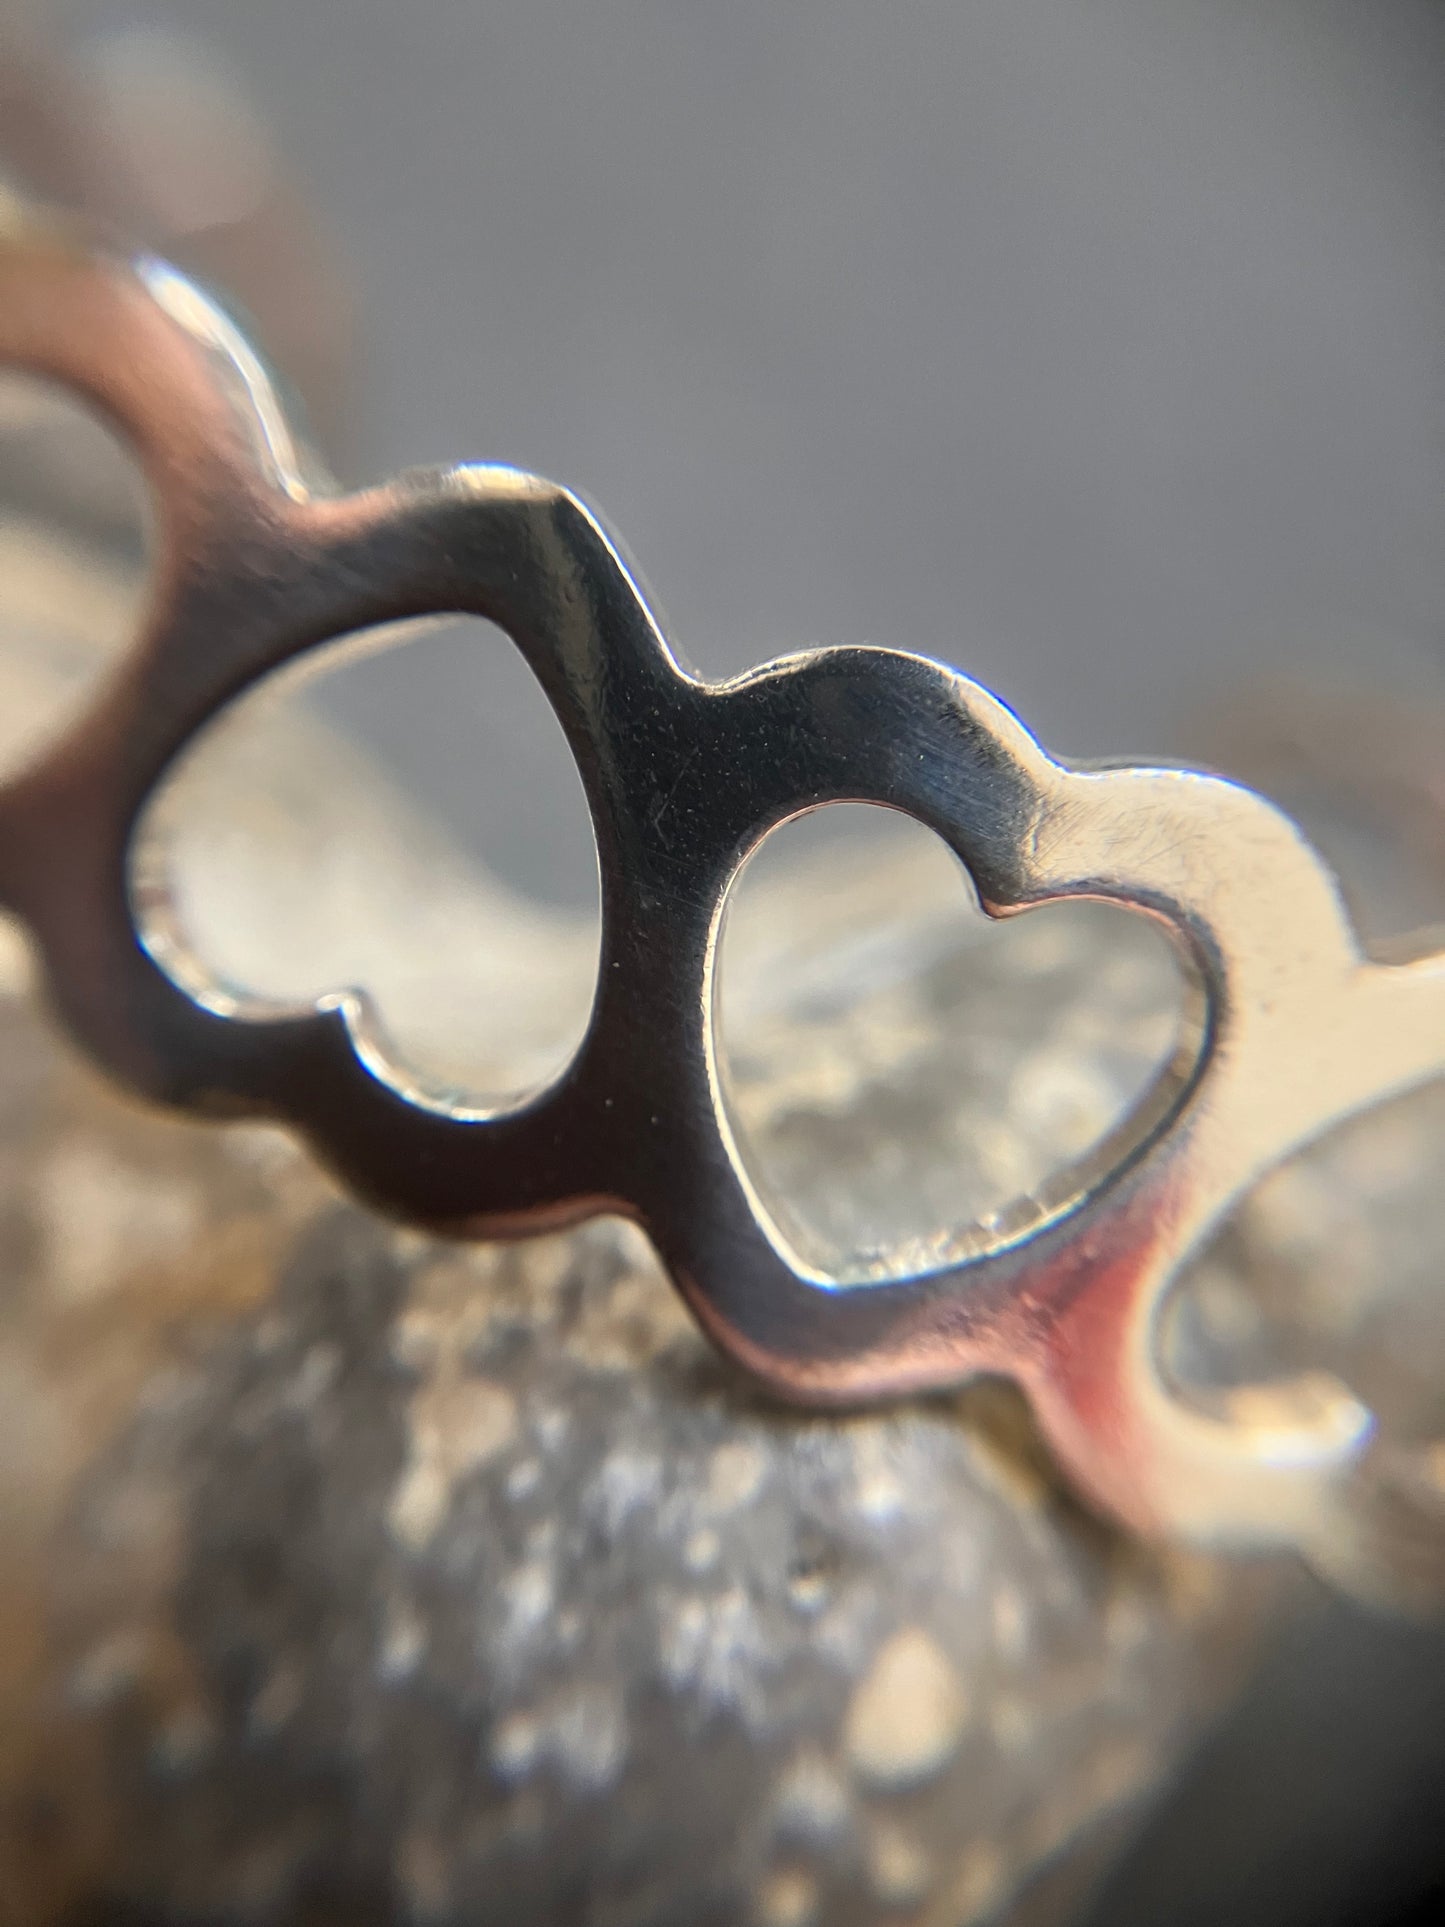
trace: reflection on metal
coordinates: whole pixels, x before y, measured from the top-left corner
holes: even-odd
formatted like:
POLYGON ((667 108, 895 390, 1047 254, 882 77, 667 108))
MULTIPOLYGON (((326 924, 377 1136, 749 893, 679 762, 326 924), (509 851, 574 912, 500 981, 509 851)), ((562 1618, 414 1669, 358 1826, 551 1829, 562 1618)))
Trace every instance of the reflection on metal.
POLYGON ((1160 1375, 1154 1333, 1163 1288, 1243 1189, 1287 1154, 1362 1106, 1445 1071, 1445 955, 1385 964, 1366 959, 1329 873, 1287 817, 1247 789, 1183 769, 1066 766, 1050 758, 996 699, 939 663, 870 647, 811 651, 719 685, 697 680, 672 654, 631 571, 587 510, 561 488, 504 468, 419 473, 350 497, 332 494, 298 450, 266 374, 229 320, 169 268, 96 250, 86 239, 12 212, 0 224, 0 361, 71 386, 132 442, 153 490, 159 553, 145 633, 71 736, 0 792, 0 899, 31 927, 57 1011, 110 1073, 151 1097, 216 1115, 265 1114, 291 1122, 353 1187, 383 1208, 462 1235, 523 1234, 610 1210, 644 1225, 699 1320, 720 1347, 783 1395, 819 1403, 873 1400, 999 1372, 1023 1384, 1055 1449, 1088 1495, 1139 1527, 1239 1543, 1309 1543, 1370 1448, 1370 1414, 1332 1379, 1256 1388, 1210 1414, 1182 1402, 1160 1375), (236 694, 309 648, 374 625, 439 612, 483 615, 512 636, 552 703, 575 755, 591 809, 601 869, 602 949, 590 1028, 566 1071, 525 1103, 494 1114, 420 1087, 393 1062, 363 994, 342 990, 305 1012, 242 1001, 206 978, 170 914, 163 866, 131 842, 147 798, 194 733, 236 694), (713 1012, 720 921, 738 867, 773 825, 840 799, 877 802, 917 817, 959 854, 994 917, 1072 896, 1108 900, 1158 920, 1197 986, 1198 1022, 1148 1099, 1104 1149, 1014 1214, 961 1235, 946 1264, 914 1276, 850 1283, 812 1273, 790 1249, 746 1175, 722 1100, 713 1012))

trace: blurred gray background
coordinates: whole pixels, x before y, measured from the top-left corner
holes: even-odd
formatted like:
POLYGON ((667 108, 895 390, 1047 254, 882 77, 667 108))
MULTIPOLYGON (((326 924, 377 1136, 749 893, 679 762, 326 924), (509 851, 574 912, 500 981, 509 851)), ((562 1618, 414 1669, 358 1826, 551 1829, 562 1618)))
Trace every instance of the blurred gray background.
MULTIPOLYGON (((231 67, 273 122, 358 282, 363 372, 336 458, 352 480, 402 464, 478 457, 535 467, 583 492, 623 537, 658 594, 683 654, 717 674, 811 642, 879 641, 946 656, 997 689, 1059 750, 1083 754, 1168 749, 1181 709, 1263 668, 1303 660, 1407 679, 1439 661, 1445 590, 1445 10, 1420 0, 593 0, 61 0, 46 16, 98 61, 133 58, 137 28, 177 31, 231 67)), ((590 892, 590 840, 562 749, 518 665, 469 637, 347 670, 332 697, 504 872, 553 897, 590 892)))

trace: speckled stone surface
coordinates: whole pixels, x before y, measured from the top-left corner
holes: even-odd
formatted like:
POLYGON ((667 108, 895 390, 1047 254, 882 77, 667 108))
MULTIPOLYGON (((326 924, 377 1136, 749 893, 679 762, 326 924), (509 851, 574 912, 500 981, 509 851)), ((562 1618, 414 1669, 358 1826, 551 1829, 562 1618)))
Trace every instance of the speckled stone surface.
MULTIPOLYGON (((638 1234, 611 1221, 524 1245, 453 1247, 380 1222, 341 1200, 301 1154, 268 1127, 206 1129, 140 1112, 98 1085, 46 1031, 9 950, 0 1027, 0 1524, 0 1919, 25 1927, 66 1922, 758 1923, 758 1927, 1066 1918, 1102 1840, 1116 1838, 1224 1699, 1289 1585, 1284 1573, 1138 1546, 1084 1513, 1058 1485, 1018 1403, 994 1386, 875 1414, 819 1418, 772 1406, 708 1353, 638 1234)), ((796 866, 739 907, 726 1012, 736 1107, 762 1170, 820 1253, 897 1252, 1026 1187, 1108 1125, 1168 1046, 1175 988, 1160 952, 1117 918, 1022 918, 991 948, 941 904, 936 851, 796 866)), ((192 928, 210 964, 280 997, 365 969, 404 1053, 470 1051, 457 1076, 499 1089, 540 1062, 549 1000, 516 961, 529 925, 339 746, 293 715, 216 757, 187 797, 192 928), (477 1039, 475 972, 497 971, 513 1022, 477 1039)), ((1427 1277, 1445 1234, 1432 1174, 1440 1105, 1428 1096, 1344 1135, 1272 1183, 1204 1268, 1178 1324, 1178 1356, 1236 1376, 1278 1351, 1346 1363, 1420 1427, 1442 1335, 1427 1277)), ((589 935, 545 928, 553 971, 585 983, 589 935)))
POLYGON ((1229 1572, 1199 1560, 1149 1557, 1083 1516, 1055 1486, 1012 1402, 990 1392, 855 1420, 805 1418, 764 1405, 708 1354, 637 1235, 613 1223, 519 1247, 455 1249, 386 1227, 331 1199, 297 1153, 266 1131, 203 1132, 133 1114, 61 1058, 24 1009, 5 1014, 5 1255, 12 1280, 0 1349, 6 1392, 4 1857, 16 1920, 59 1920, 86 1898, 97 1920, 120 1899, 169 1920, 963 1921, 1006 1899, 1046 1856, 1154 1781, 1227 1680, 1255 1615, 1229 1572))

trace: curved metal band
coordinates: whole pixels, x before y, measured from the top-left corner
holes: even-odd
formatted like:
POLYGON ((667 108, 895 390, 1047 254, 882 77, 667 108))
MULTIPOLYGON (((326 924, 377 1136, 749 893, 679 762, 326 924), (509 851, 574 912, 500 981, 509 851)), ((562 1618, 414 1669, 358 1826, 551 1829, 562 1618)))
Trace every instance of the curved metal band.
POLYGON ((1364 960, 1329 873, 1292 824, 1265 800, 1220 779, 1179 770, 1070 767, 1049 757, 995 698, 939 663, 873 648, 812 651, 722 685, 700 682, 675 659, 634 577, 589 512, 563 489, 504 468, 459 467, 340 498, 307 477, 275 393, 244 339, 210 302, 163 264, 108 254, 50 225, 0 228, 0 360, 68 384, 105 412, 138 451, 157 505, 161 555, 145 635, 74 734, 0 793, 0 899, 34 931, 54 1001, 71 1030, 113 1074, 151 1097, 208 1112, 269 1114, 295 1124, 348 1183, 384 1208, 460 1234, 522 1233, 613 1210, 645 1226, 695 1313, 720 1347, 784 1393, 816 1401, 869 1399, 1001 1371, 1027 1386, 1054 1446, 1089 1494, 1140 1527, 1238 1539, 1304 1538, 1367 1440, 1369 1416, 1342 1390, 1281 1391, 1268 1419, 1234 1424, 1185 1407, 1160 1379, 1152 1336, 1166 1282, 1244 1186, 1293 1149, 1361 1105, 1445 1070, 1445 958, 1388 966, 1364 960), (588 1034, 567 1071, 526 1104, 494 1115, 414 1089, 389 1065, 364 998, 347 992, 300 1016, 190 994, 183 962, 166 956, 164 883, 130 879, 130 839, 147 798, 187 740, 241 690, 308 649, 362 627, 440 612, 484 615, 509 633, 545 689, 575 755, 593 817, 602 879, 601 963, 588 1034), (837 799, 877 802, 918 817, 957 851, 994 916, 1072 895, 1114 899, 1163 921, 1204 987, 1209 1015, 1200 1047, 1093 1167, 1008 1239, 919 1277, 849 1286, 811 1275, 788 1250, 745 1175, 722 1105, 712 1012, 716 948, 727 889, 749 850, 779 821, 837 799))

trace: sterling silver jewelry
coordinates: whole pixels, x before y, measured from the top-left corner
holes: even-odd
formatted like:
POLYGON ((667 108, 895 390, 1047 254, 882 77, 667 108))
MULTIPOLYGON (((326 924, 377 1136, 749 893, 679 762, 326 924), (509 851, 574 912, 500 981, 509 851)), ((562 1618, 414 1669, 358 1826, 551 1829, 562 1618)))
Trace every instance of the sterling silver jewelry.
POLYGON ((1327 868, 1286 815, 1244 787, 1187 769, 1072 765, 1051 758, 996 698, 940 663, 875 647, 807 651, 723 684, 701 681, 674 656, 636 579, 592 514, 561 487, 506 468, 471 466, 414 474, 354 495, 337 494, 302 455, 259 358, 220 308, 162 261, 110 252, 74 229, 15 211, 0 215, 0 362, 64 383, 101 410, 133 445, 154 493, 159 568, 144 635, 73 733, 0 792, 0 901, 32 931, 54 1006, 72 1033, 115 1078, 152 1098, 214 1116, 267 1115, 293 1125, 356 1191, 383 1209, 459 1236, 520 1235, 615 1211, 644 1227, 698 1320, 721 1350, 787 1398, 816 1402, 876 1400, 998 1372, 1024 1386, 1052 1447, 1087 1495, 1138 1528, 1231 1543, 1303 1542, 1370 1446, 1371 1415, 1336 1381, 1295 1379, 1207 1413, 1184 1402, 1160 1373, 1154 1327, 1165 1286, 1250 1182, 1341 1118, 1445 1070, 1445 953, 1386 963, 1367 959, 1327 868), (189 953, 155 866, 133 874, 131 837, 148 797, 192 736, 241 691, 302 652, 363 627, 437 613, 476 613, 506 630, 540 682, 576 758, 592 816, 601 874, 601 957, 589 1027, 571 1062, 545 1089, 508 1110, 484 1111, 422 1087, 393 1062, 364 994, 344 990, 299 1013, 223 994, 189 953), (912 1277, 849 1284, 815 1274, 791 1250, 747 1176, 722 1105, 713 1005, 718 933, 728 889, 751 850, 779 822, 841 799, 881 803, 919 819, 958 853, 995 918, 1067 897, 1105 898, 1162 924, 1198 990, 1198 1020, 1150 1095, 1098 1151, 1004 1220, 961 1234, 952 1261, 912 1277))

